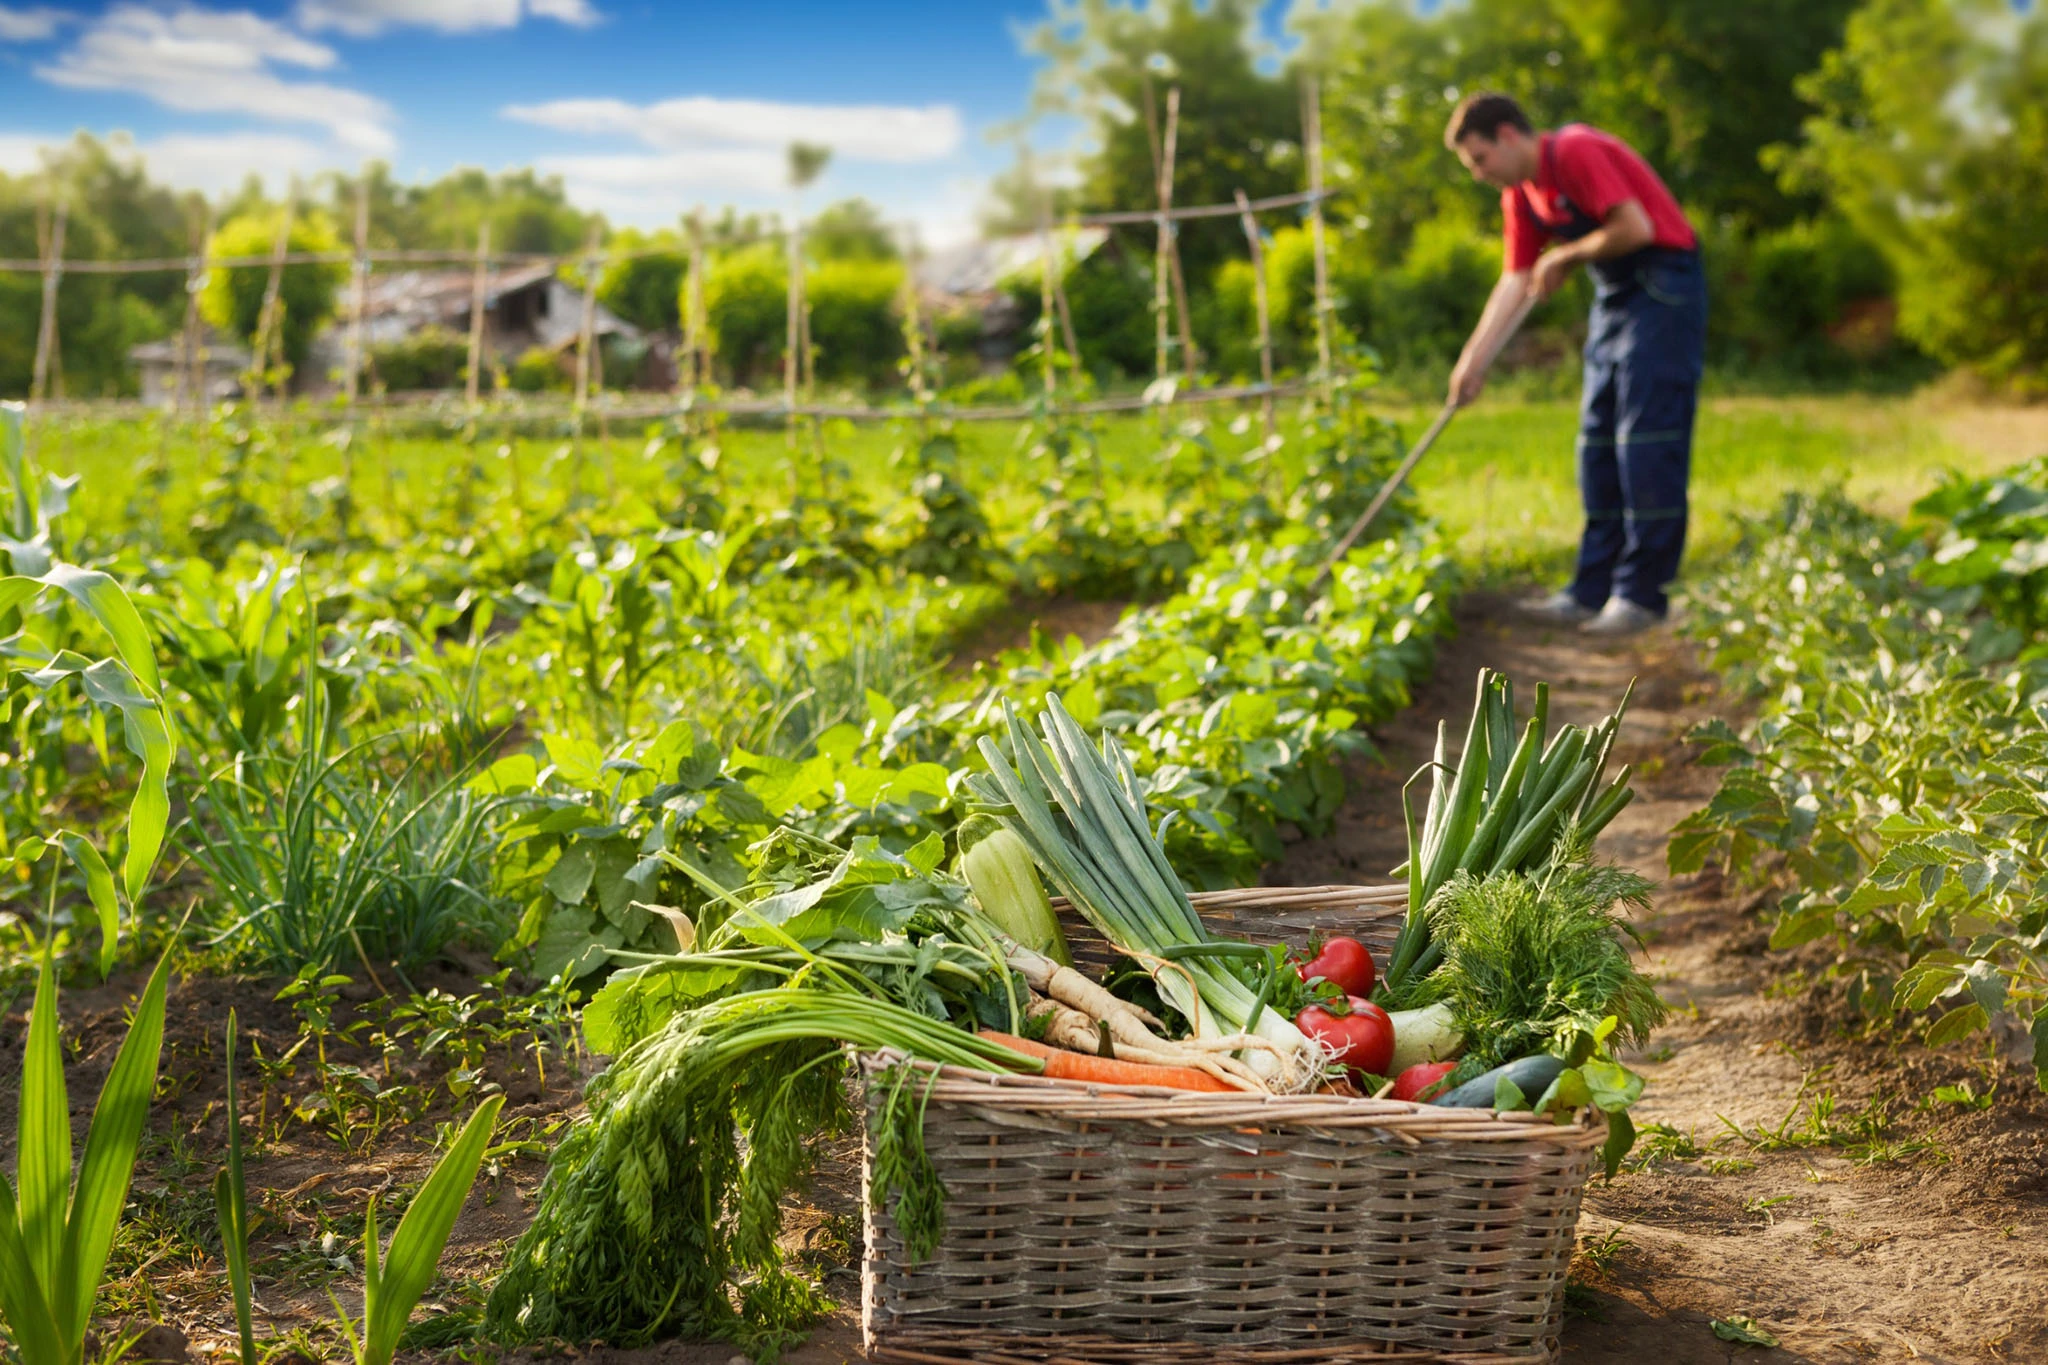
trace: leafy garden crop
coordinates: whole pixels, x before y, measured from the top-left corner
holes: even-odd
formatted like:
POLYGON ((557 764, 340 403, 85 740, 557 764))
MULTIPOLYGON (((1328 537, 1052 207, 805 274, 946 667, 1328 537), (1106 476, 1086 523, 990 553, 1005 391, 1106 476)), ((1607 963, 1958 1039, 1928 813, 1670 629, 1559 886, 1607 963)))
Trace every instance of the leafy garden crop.
POLYGON ((1840 951, 1829 971, 1847 981, 1849 1001, 1873 1017, 1924 1021, 1926 1042, 1938 1046, 1982 1033, 2002 1014, 2031 1030, 2035 1068, 2048 1089, 2048 682, 2036 641, 2044 583, 2031 564, 2029 516, 2048 498, 2039 461, 1985 482, 1952 481, 1919 505, 1948 523, 1934 543, 1860 511, 1837 495, 1792 498, 1777 518, 1752 525, 1743 553, 1693 596, 1695 627, 1715 660, 1763 701, 1763 715, 1743 734, 1718 721, 1696 733, 1706 760, 1729 767, 1712 802, 1679 825, 1669 852, 1673 871, 1694 870, 1717 853, 1730 868, 1753 867, 1767 853, 1794 879, 1771 935, 1779 949, 1828 938, 1840 951))

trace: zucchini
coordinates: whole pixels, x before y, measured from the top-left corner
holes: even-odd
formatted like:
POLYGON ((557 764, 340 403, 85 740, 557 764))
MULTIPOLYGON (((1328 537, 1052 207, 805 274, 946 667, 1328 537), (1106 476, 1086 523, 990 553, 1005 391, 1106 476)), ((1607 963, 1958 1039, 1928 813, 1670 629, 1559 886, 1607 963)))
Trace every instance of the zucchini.
POLYGON ((1510 1079, 1533 1105, 1566 1068, 1563 1059, 1547 1054, 1539 1054, 1512 1061, 1473 1078, 1433 1102, 1444 1107, 1493 1108, 1498 1080, 1510 1079))

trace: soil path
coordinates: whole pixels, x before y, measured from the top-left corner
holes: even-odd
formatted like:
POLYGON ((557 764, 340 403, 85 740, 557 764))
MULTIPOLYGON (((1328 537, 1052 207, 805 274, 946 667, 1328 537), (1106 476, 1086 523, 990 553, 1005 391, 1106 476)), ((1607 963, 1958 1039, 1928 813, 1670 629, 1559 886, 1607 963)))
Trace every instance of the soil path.
POLYGON ((1462 729, 1480 666, 1500 668, 1523 685, 1549 678, 1554 718, 1586 723, 1608 712, 1632 676, 1638 687, 1618 748, 1636 766, 1638 799, 1602 838, 1601 852, 1661 882, 1655 913, 1643 925, 1647 961, 1675 1014, 1637 1066, 1650 1082, 1636 1119, 1693 1141, 1660 1140, 1669 1155, 1591 1189, 1584 1209, 1564 1358, 1575 1365, 1678 1365, 1730 1361, 2048 1361, 2048 1105, 2013 1058, 1970 1060, 1853 1036, 1829 986, 1811 983, 1828 958, 1768 952, 1762 908, 1775 894, 1734 886, 1715 869, 1696 877, 1665 879, 1664 849, 1671 826, 1713 794, 1716 774, 1692 764, 1682 737, 1692 724, 1729 709, 1687 647, 1664 633, 1592 648, 1573 633, 1514 623, 1499 600, 1479 595, 1460 605, 1460 626, 1410 710, 1375 733, 1386 762, 1357 764, 1351 798, 1330 836, 1297 844, 1270 879, 1295 885, 1379 878, 1403 856, 1399 780, 1430 756, 1438 716, 1462 729), (1783 1343, 1769 1352, 1717 1338, 1711 1321, 1748 1317, 1783 1343), (1997 1085, 1990 1110, 1927 1101, 1937 1084, 1997 1085), (1839 1141, 1817 1142, 1816 1100, 1839 1141), (1785 1146, 1752 1140, 1784 1124, 1785 1146))

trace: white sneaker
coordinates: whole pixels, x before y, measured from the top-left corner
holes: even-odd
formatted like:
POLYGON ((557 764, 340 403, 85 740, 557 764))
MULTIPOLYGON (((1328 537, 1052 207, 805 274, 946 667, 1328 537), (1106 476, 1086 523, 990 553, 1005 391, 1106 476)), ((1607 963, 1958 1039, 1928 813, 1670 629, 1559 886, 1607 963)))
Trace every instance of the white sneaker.
POLYGON ((1587 607, 1567 590, 1561 589, 1544 597, 1525 600, 1517 604, 1519 611, 1526 616, 1555 624, 1578 624, 1595 619, 1596 611, 1587 607))
POLYGON ((1601 611, 1579 627, 1581 633, 1597 636, 1618 637, 1632 635, 1662 624, 1664 616, 1623 597, 1617 596, 1610 598, 1601 611))

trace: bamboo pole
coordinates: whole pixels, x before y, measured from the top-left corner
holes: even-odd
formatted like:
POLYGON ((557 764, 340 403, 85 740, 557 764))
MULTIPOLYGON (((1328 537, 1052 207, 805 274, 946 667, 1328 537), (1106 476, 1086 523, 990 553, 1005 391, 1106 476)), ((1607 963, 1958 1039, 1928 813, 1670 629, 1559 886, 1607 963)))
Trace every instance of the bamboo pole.
POLYGON ((364 324, 367 307, 367 282, 369 274, 369 201, 368 178, 367 171, 358 178, 355 220, 345 384, 346 402, 353 407, 359 396, 362 372, 364 368, 364 324))
POLYGON ((1248 198, 1240 188, 1236 196, 1249 249, 1254 282, 1254 298, 1262 384, 1266 390, 1261 399, 1262 427, 1269 443, 1276 434, 1274 404, 1271 388, 1274 382, 1268 291, 1263 246, 1258 223, 1250 208, 1248 198))
POLYGON ((678 379, 686 393, 693 393, 702 386, 703 376, 708 370, 708 357, 703 356, 704 339, 702 322, 705 260, 700 217, 694 212, 688 217, 689 251, 688 276, 683 310, 683 363, 678 365, 678 379))
POLYGON ((803 289, 801 243, 801 217, 799 208, 793 211, 791 227, 787 237, 785 353, 784 358, 784 379, 785 401, 790 415, 786 425, 786 444, 793 450, 796 437, 795 411, 798 405, 799 357, 803 289))
MULTIPOLYGON (((259 374, 269 368, 273 349, 281 346, 282 277, 296 208, 298 185, 294 179, 288 192, 279 220, 259 315, 257 335, 252 362, 259 374)), ((285 380, 280 375, 276 387, 277 396, 282 399, 285 380)))
POLYGON ((31 403, 40 404, 61 389, 61 361, 58 356, 58 318, 57 311, 68 210, 67 202, 60 196, 56 201, 48 232, 42 244, 42 285, 38 332, 32 370, 31 403))
POLYGON ((1322 210, 1323 184, 1323 147, 1320 111, 1320 78, 1310 74, 1304 85, 1304 140, 1311 198, 1309 204, 1314 267, 1314 308, 1318 354, 1318 375, 1324 401, 1328 405, 1334 394, 1334 375, 1332 349, 1332 309, 1324 222, 1322 210))
POLYGON ((188 268, 185 286, 187 296, 182 325, 182 348, 183 372, 180 385, 184 401, 196 418, 204 412, 207 405, 206 383, 202 339, 200 302, 207 281, 206 248, 211 226, 211 210, 209 206, 202 209, 196 223, 193 252, 188 268))
POLYGON ((1038 232, 1041 255, 1041 347, 1044 389, 1049 406, 1057 400, 1056 355, 1057 321, 1054 282, 1053 244, 1046 215, 1041 211, 1038 232))
POLYGON ((1053 278, 1053 295, 1065 345, 1072 366, 1078 374, 1081 364, 1081 354, 1064 283, 1065 252, 1061 247, 1055 255, 1060 268, 1055 270, 1053 278))
POLYGON ((1171 215, 1173 180, 1177 157, 1180 93, 1177 85, 1168 91, 1166 126, 1163 151, 1163 167, 1165 184, 1162 208, 1166 215, 1167 262, 1177 313, 1177 327, 1184 379, 1189 385, 1193 384, 1199 357, 1191 332, 1191 313, 1186 282, 1178 247, 1178 230, 1171 215))
POLYGON ((479 402, 490 244, 490 225, 487 217, 480 225, 472 284, 465 392, 466 402, 473 407, 479 402))
POLYGON ((588 232, 583 264, 585 279, 581 316, 578 334, 574 402, 580 432, 582 413, 589 399, 598 271, 598 230, 594 222, 588 232))
POLYGON ((915 268, 921 256, 914 229, 905 231, 903 304, 905 339, 908 356, 907 379, 913 402, 922 414, 928 402, 925 368, 926 360, 922 314, 915 268))
POLYGON ((1170 190, 1169 180, 1163 171, 1160 134, 1151 80, 1148 75, 1144 84, 1144 105, 1158 207, 1154 279, 1155 351, 1155 382, 1165 380, 1169 367, 1169 290, 1168 267, 1170 190))

